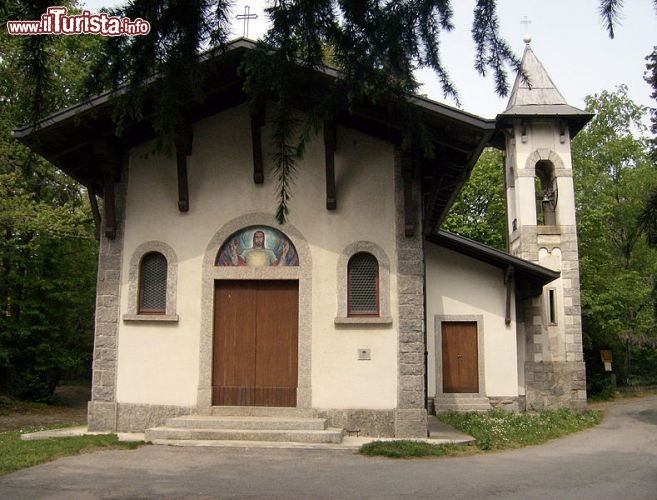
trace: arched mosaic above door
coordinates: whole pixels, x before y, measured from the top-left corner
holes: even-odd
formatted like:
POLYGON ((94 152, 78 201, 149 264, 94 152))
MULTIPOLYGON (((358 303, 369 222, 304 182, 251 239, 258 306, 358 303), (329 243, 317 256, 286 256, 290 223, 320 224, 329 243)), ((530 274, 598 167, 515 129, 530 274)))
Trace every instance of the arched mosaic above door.
POLYGON ((220 248, 215 261, 215 266, 243 266, 255 268, 273 266, 298 266, 299 262, 298 254, 293 244, 285 234, 274 228, 267 226, 250 226, 234 233, 226 239, 220 248))

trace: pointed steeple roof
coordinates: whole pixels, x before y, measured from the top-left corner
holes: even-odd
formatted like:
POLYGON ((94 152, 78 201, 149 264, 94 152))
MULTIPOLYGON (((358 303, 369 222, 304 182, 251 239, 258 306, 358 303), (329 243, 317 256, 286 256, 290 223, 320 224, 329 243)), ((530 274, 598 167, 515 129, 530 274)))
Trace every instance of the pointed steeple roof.
POLYGON ((523 117, 527 118, 536 117, 560 117, 568 121, 571 138, 592 118, 592 114, 569 105, 564 98, 541 63, 532 50, 528 38, 521 63, 521 71, 517 76, 505 111, 497 116, 498 122, 504 122, 511 118, 523 117))

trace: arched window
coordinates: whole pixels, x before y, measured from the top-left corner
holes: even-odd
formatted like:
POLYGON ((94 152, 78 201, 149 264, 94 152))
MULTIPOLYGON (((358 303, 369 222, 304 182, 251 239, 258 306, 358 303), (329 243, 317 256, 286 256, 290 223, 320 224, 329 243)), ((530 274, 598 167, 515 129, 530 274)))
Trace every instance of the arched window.
POLYGON ((544 160, 540 160, 535 167, 536 176, 535 181, 537 204, 537 225, 556 225, 556 212, 558 197, 557 184, 553 165, 550 161, 544 160))
POLYGON ((376 258, 372 254, 364 252, 355 253, 349 260, 348 265, 348 287, 347 310, 348 316, 379 316, 379 264, 376 258))
POLYGON ((139 301, 138 314, 166 314, 167 294, 167 261, 164 255, 158 252, 150 252, 143 256, 140 263, 139 286, 139 301))

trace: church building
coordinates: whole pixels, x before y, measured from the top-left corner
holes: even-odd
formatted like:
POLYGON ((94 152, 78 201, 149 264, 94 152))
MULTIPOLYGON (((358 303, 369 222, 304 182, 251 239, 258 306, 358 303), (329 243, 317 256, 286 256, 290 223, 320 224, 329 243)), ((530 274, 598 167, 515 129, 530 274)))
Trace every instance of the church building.
POLYGON ((255 44, 240 38, 212 61, 218 71, 203 89, 206 99, 191 110, 189 128, 176 137, 175 155, 157 153, 154 133, 147 121, 128 122, 122 135, 115 135, 112 95, 103 95, 45 118, 38 126, 16 130, 16 137, 88 188, 100 238, 92 390, 87 422, 91 431, 146 431, 147 440, 229 439, 339 442, 347 430, 369 436, 426 437, 428 412, 504 408, 513 411, 586 407, 586 389, 582 347, 575 206, 570 142, 592 116, 568 105, 527 43, 521 66, 527 79, 517 76, 506 110, 491 121, 414 95, 407 100, 425 125, 436 155, 422 161, 401 150, 402 127, 394 103, 364 105, 355 110, 339 110, 308 143, 296 174, 288 221, 279 225, 274 217, 276 182, 271 172, 271 125, 266 102, 258 111, 249 105, 238 66, 255 44), (508 252, 502 252, 439 228, 484 148, 503 148, 508 218, 508 252))

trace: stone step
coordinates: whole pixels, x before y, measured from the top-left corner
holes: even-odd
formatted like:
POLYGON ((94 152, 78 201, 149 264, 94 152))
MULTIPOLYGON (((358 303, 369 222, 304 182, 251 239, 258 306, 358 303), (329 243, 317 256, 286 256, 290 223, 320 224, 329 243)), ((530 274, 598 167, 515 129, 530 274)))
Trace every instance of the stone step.
POLYGON ((457 400, 474 399, 483 400, 488 401, 488 397, 482 395, 477 393, 444 393, 434 397, 435 401, 442 400, 452 400, 459 399, 457 400))
POLYGON ((216 416, 248 416, 271 417, 288 417, 311 418, 317 417, 317 410, 309 408, 283 407, 269 407, 247 406, 215 406, 211 408, 211 415, 216 416))
POLYGON ((436 404, 435 409, 436 413, 451 411, 458 412, 471 412, 469 411, 483 412, 491 410, 493 408, 489 405, 471 404, 449 403, 451 404, 436 404))
POLYGON ((275 430, 325 430, 328 426, 326 419, 301 417, 272 417, 250 416, 205 416, 196 415, 192 416, 185 416, 173 418, 167 420, 165 426, 172 428, 195 429, 228 429, 275 430))
POLYGON ((446 394, 438 396, 434 399, 435 412, 452 411, 460 412, 475 411, 487 411, 492 409, 488 397, 482 396, 478 394, 462 394, 446 394))
POLYGON ((342 439, 342 429, 330 428, 323 430, 281 430, 271 429, 267 430, 259 429, 191 429, 166 427, 146 429, 145 436, 146 441, 155 442, 162 440, 173 440, 204 441, 208 440, 253 441, 288 442, 315 443, 340 443, 342 439))

